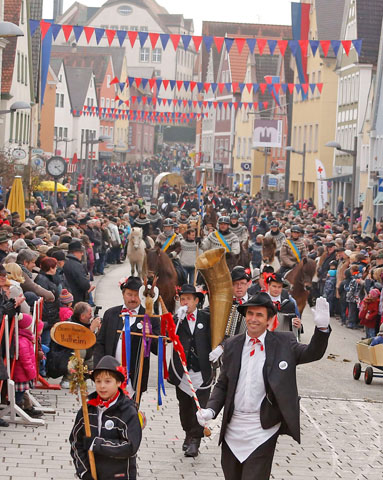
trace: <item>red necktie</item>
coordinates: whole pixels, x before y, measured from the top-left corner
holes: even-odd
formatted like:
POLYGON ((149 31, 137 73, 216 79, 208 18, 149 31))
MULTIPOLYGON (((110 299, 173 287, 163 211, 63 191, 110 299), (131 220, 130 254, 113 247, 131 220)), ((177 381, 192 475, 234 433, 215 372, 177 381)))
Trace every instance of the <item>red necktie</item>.
POLYGON ((123 307, 121 311, 121 314, 128 314, 130 316, 134 315, 134 312, 125 307, 123 307))
POLYGON ((276 301, 274 302, 273 302, 279 312, 281 309, 281 305, 280 301, 276 301))
POLYGON ((255 352, 255 346, 256 344, 260 344, 261 346, 261 351, 263 351, 264 350, 262 342, 257 338, 251 338, 250 341, 253 346, 251 351, 250 352, 250 357, 254 356, 255 352))
POLYGON ((243 302, 242 298, 235 298, 235 301, 240 305, 244 304, 243 303, 243 302))
POLYGON ((195 321, 195 317, 193 313, 187 315, 187 320, 190 321, 195 321))

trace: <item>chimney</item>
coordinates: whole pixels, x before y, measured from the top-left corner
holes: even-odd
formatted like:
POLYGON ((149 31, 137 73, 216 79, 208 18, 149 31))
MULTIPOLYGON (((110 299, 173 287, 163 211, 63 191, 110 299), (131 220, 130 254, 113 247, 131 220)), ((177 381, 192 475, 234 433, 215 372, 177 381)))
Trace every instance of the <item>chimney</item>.
POLYGON ((60 17, 62 15, 63 11, 63 0, 54 0, 53 13, 53 18, 55 22, 59 16, 60 17))

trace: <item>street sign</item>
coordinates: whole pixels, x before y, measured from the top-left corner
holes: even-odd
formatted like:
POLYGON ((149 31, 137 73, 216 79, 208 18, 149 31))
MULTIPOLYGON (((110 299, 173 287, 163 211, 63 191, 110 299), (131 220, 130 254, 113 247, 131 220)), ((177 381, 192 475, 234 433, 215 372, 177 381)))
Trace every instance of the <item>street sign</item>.
POLYGON ((277 187, 278 183, 278 179, 274 177, 270 177, 269 175, 268 182, 268 186, 271 187, 277 187))
POLYGON ((242 170, 247 171, 251 171, 251 163, 249 162, 242 162, 241 165, 242 170))
POLYGON ((153 176, 148 174, 144 174, 142 175, 141 194, 145 200, 150 201, 151 201, 153 193, 153 176))
POLYGON ((32 150, 32 154, 35 155, 42 155, 44 154, 44 150, 37 148, 33 148, 32 150))
POLYGON ((223 163, 214 163, 214 170, 217 172, 223 172, 223 163))

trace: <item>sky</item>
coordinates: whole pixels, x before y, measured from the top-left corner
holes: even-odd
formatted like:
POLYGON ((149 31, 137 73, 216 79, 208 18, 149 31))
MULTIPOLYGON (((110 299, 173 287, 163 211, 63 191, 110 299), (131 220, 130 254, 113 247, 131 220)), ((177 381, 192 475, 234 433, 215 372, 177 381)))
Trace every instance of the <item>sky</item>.
MULTIPOLYGON (((183 14, 185 18, 192 18, 194 22, 195 34, 198 35, 201 33, 202 20, 229 22, 256 23, 279 24, 291 25, 291 4, 290 0, 184 0, 156 0, 159 4, 167 9, 169 13, 176 14, 183 14)), ((53 0, 44 0, 44 18, 51 18, 53 10, 53 0)), ((90 6, 100 6, 107 0, 80 0, 81 3, 90 6)), ((72 4, 74 0, 64 0, 64 10, 72 4)))

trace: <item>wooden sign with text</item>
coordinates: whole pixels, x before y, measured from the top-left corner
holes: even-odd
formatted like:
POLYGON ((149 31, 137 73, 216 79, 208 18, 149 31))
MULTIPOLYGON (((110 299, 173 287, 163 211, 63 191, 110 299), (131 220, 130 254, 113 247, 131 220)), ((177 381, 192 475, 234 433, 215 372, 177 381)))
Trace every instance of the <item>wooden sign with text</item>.
POLYGON ((94 333, 90 331, 90 329, 85 326, 76 323, 70 322, 60 322, 55 324, 51 331, 51 338, 57 343, 63 346, 71 349, 78 350, 87 349, 93 346, 96 342, 96 337, 94 333))

